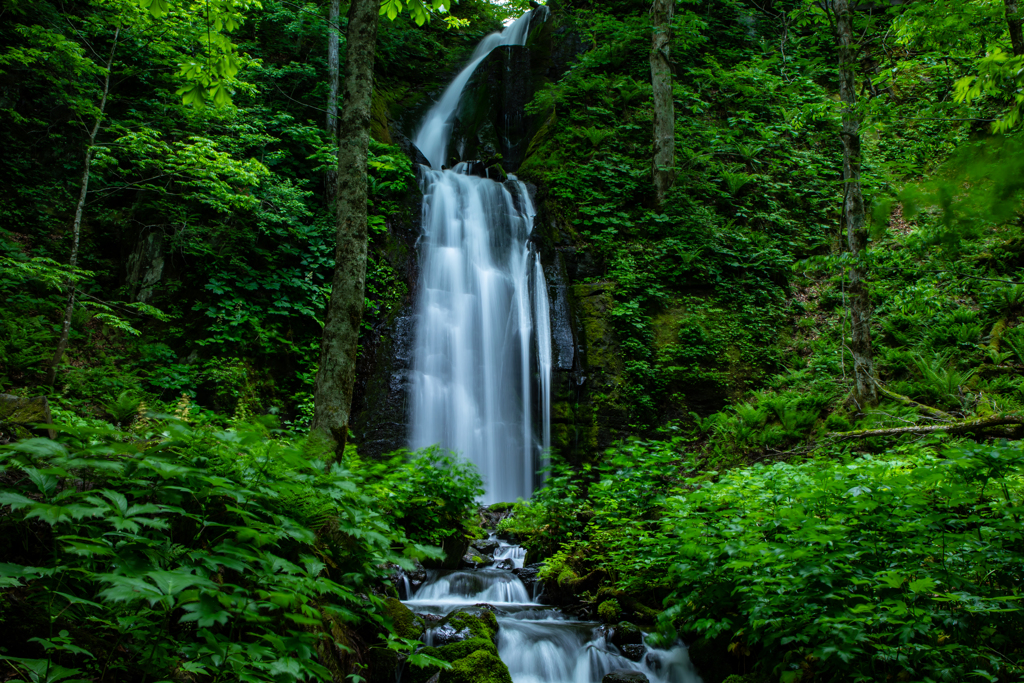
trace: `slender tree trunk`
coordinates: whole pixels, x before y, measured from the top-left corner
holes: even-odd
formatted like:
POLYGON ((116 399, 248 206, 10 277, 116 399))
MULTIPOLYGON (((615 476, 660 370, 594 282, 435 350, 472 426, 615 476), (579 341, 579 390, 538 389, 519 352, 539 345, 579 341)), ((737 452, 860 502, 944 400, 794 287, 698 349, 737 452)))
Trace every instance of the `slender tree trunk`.
POLYGON ((375 0, 351 0, 346 38, 345 99, 339 118, 339 142, 337 196, 338 228, 332 289, 325 320, 319 366, 314 391, 314 414, 312 429, 333 439, 336 451, 341 454, 346 441, 354 385, 360 324, 363 310, 367 249, 367 169, 373 72, 379 3, 375 0))
MULTIPOLYGON (((325 129, 331 142, 336 142, 338 122, 339 60, 340 4, 340 0, 330 0, 328 30, 328 70, 329 90, 326 111, 325 129)), ((325 177, 326 195, 329 207, 334 212, 337 180, 336 167, 328 170, 325 177)))
POLYGON ((674 12, 674 0, 655 0, 651 11, 653 28, 650 62, 653 96, 654 118, 652 175, 656 193, 657 203, 661 205, 668 190, 673 184, 675 179, 674 158, 674 106, 672 88, 672 70, 670 52, 672 34, 671 25, 674 12))
POLYGON ((1024 30, 1022 30, 1022 25, 1024 21, 1019 13, 1019 9, 1018 0, 1004 0, 1005 8, 1005 13, 1008 25, 1013 53, 1016 57, 1024 55, 1024 30))
POLYGON ((870 329, 872 308, 869 290, 865 281, 866 271, 864 260, 867 249, 867 233, 865 209, 860 180, 861 161, 860 118, 856 108, 855 69, 856 50, 854 42, 850 0, 833 0, 839 56, 840 98, 843 104, 841 135, 843 146, 843 164, 844 186, 843 216, 847 232, 848 248, 853 258, 850 273, 849 295, 851 319, 851 343, 850 348, 854 366, 854 397, 862 407, 875 405, 879 401, 874 375, 870 329))
MULTIPOLYGON (((86 202, 96 139, 102 123, 109 91, 112 64, 117 45, 120 28, 115 31, 114 41, 106 67, 101 99, 94 124, 88 132, 80 190, 72 226, 72 247, 68 265, 73 269, 77 266, 80 241, 80 229, 86 202)), ((67 294, 61 334, 55 353, 48 366, 45 384, 52 386, 55 382, 59 364, 67 349, 75 300, 76 288, 69 277, 65 284, 67 294)))

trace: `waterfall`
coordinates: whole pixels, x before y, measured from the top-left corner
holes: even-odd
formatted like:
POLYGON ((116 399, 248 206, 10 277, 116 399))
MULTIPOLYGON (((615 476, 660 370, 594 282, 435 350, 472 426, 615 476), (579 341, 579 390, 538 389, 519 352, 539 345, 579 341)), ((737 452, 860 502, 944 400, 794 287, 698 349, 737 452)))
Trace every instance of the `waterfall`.
POLYGON ((420 272, 412 379, 410 441, 412 449, 437 444, 460 453, 477 466, 485 483, 485 502, 510 501, 531 496, 536 472, 550 444, 550 388, 551 352, 549 308, 543 271, 529 241, 536 213, 525 185, 510 174, 504 183, 470 174, 474 165, 463 163, 443 169, 459 99, 476 68, 499 45, 524 45, 530 23, 529 12, 503 31, 484 38, 465 67, 428 112, 413 142, 431 164, 419 167, 423 194, 420 272))

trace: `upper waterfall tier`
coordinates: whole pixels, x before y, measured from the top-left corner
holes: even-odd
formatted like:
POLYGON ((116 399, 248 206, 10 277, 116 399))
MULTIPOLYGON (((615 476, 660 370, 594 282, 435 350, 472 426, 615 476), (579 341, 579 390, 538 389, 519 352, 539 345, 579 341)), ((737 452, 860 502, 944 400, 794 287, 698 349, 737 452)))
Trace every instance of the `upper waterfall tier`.
POLYGON ((469 63, 458 75, 446 89, 440 98, 428 112, 413 140, 415 145, 423 154, 433 169, 439 169, 444 165, 451 136, 454 116, 464 89, 478 66, 494 48, 503 45, 524 45, 528 34, 531 21, 531 11, 526 13, 502 31, 493 33, 485 37, 477 46, 472 55, 469 63))

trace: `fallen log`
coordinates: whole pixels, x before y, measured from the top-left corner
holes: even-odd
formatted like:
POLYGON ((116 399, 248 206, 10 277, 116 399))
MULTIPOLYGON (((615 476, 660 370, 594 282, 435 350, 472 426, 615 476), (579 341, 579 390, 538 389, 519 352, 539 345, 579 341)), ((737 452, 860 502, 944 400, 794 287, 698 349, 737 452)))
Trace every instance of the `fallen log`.
POLYGON ((985 417, 933 425, 857 430, 846 432, 834 432, 827 435, 838 439, 865 438, 879 436, 894 436, 908 434, 923 434, 941 432, 959 434, 994 427, 1010 425, 1024 425, 1024 416, 1016 414, 998 414, 985 417))
POLYGON ((877 388, 881 394, 904 405, 914 408, 931 417, 943 420, 950 421, 955 419, 952 415, 937 409, 920 403, 900 394, 894 392, 884 387, 880 384, 876 383, 877 388))

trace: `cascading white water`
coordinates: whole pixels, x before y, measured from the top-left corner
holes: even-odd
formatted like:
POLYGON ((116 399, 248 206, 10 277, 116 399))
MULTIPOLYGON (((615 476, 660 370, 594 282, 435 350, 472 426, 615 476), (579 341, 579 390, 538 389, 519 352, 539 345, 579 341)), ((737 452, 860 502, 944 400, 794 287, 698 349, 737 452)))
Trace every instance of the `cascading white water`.
MULTIPOLYGON (((499 656, 508 667, 513 683, 600 683, 606 673, 616 670, 641 671, 651 683, 702 683, 689 660, 686 647, 678 646, 665 651, 644 645, 639 662, 625 656, 607 637, 607 629, 594 622, 581 622, 536 601, 516 575, 507 570, 485 568, 436 573, 406 603, 415 612, 443 615, 461 609, 494 609, 499 627, 497 644, 499 656)), ((524 556, 522 547, 502 542, 492 553, 495 560, 524 556)), ((426 645, 435 645, 435 627, 423 634, 426 645)))
POLYGON ((469 164, 456 164, 453 169, 443 169, 455 114, 462 92, 474 71, 492 49, 500 45, 523 45, 531 22, 529 12, 500 33, 491 34, 478 45, 468 66, 459 74, 427 114, 413 142, 431 164, 420 168, 423 196, 420 285, 412 375, 410 445, 415 449, 435 444, 460 453, 476 465, 485 484, 485 502, 510 501, 531 496, 535 474, 550 444, 550 388, 551 354, 549 310, 546 286, 539 258, 528 243, 535 213, 525 185, 510 174, 504 183, 471 175, 469 164), (539 435, 535 435, 533 403, 539 390, 539 435))

